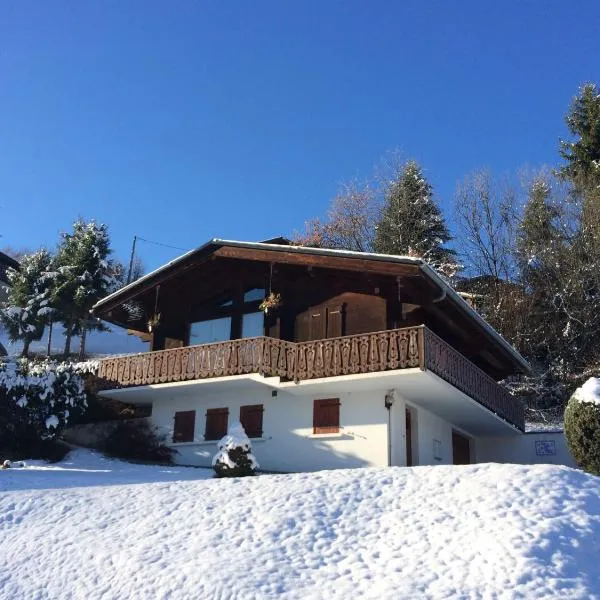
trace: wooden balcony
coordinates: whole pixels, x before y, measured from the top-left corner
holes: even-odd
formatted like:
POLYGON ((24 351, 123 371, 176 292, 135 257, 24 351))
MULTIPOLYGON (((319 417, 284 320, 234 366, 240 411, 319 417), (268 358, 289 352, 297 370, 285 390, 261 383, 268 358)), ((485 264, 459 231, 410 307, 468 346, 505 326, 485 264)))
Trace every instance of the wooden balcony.
POLYGON ((249 338, 195 346, 101 359, 98 374, 101 389, 110 389, 194 380, 253 373, 297 382, 312 379, 413 368, 431 371, 485 407, 519 428, 524 429, 524 413, 522 404, 495 381, 446 342, 424 326, 306 342, 295 343, 268 337, 249 338))

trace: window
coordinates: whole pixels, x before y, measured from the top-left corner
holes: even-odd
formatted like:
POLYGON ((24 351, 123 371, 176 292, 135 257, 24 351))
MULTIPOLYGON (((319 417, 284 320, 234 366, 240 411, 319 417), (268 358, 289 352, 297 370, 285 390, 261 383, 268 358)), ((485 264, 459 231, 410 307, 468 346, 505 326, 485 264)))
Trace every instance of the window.
POLYGON ((265 298, 265 290, 262 288, 253 288, 246 291, 244 295, 244 302, 249 302, 253 301, 262 300, 265 298))
POLYGON ((216 408, 212 409, 207 409, 206 416, 206 427, 204 436, 205 440, 218 440, 227 434, 228 418, 228 408, 216 408))
POLYGON ((322 399, 314 400, 313 419, 313 431, 315 434, 330 433, 339 433, 339 413, 340 401, 337 397, 333 399, 322 399))
POLYGON ((248 405, 240 407, 240 421, 245 430, 248 437, 253 438, 262 437, 263 414, 264 410, 262 403, 258 405, 248 405))
POLYGON ((174 425, 172 441, 176 443, 183 442, 190 442, 194 441, 195 421, 195 417, 196 411, 184 411, 176 412, 174 418, 174 425))
POLYGON ((231 298, 227 298, 218 304, 218 307, 226 307, 231 306, 233 305, 233 301, 231 298))
POLYGON ((261 312, 256 312, 254 313, 248 313, 243 315, 242 320, 242 338, 259 337, 264 335, 264 314, 261 312))
POLYGON ((221 318, 213 319, 196 322, 191 324, 190 331, 190 345, 204 344, 209 343, 229 340, 231 336, 231 317, 223 317, 221 318))

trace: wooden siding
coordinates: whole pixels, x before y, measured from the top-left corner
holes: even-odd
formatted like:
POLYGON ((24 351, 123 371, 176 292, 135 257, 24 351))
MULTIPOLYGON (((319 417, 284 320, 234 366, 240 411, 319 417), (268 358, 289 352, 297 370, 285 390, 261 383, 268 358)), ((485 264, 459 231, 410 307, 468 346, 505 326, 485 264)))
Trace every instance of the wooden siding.
POLYGON ((429 370, 520 429, 524 429, 524 413, 522 404, 495 381, 451 346, 424 326, 420 326, 372 333, 296 343, 267 337, 241 339, 224 342, 101 359, 98 375, 102 389, 111 389, 253 373, 295 381, 409 368, 429 370))

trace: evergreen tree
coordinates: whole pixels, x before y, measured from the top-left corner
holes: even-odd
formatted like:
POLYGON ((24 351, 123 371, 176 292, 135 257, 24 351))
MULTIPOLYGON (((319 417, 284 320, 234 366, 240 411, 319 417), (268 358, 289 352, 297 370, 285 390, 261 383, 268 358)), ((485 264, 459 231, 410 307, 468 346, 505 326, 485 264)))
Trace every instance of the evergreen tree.
POLYGON ((28 356, 31 342, 41 337, 48 317, 52 310, 50 306, 50 287, 52 279, 52 275, 49 271, 51 256, 47 250, 42 249, 34 253, 25 255, 21 258, 20 269, 8 268, 7 273, 9 284, 7 301, 0 306, 0 320, 7 332, 11 342, 22 341, 23 345, 22 356, 28 356))
POLYGON ((600 182, 600 91, 595 84, 588 83, 580 88, 579 93, 574 99, 566 118, 567 124, 571 133, 575 137, 575 141, 560 140, 560 152, 566 163, 560 170, 561 175, 572 182, 579 192, 591 184, 597 186, 600 182))
POLYGON ((545 178, 539 177, 534 180, 529 189, 529 193, 517 234, 517 258, 519 265, 521 283, 525 292, 527 319, 524 324, 527 331, 523 332, 524 348, 531 357, 550 362, 554 357, 555 344, 548 344, 549 338, 559 335, 560 319, 548 317, 557 313, 555 302, 561 283, 561 264, 567 241, 562 234, 560 225, 561 213, 560 207, 552 203, 550 185, 545 178))
POLYGON ((72 233, 64 233, 58 249, 55 264, 56 273, 53 291, 53 301, 65 330, 65 357, 71 353, 71 340, 74 334, 81 336, 80 356, 84 354, 86 334, 91 330, 106 330, 101 323, 90 319, 89 313, 93 305, 100 299, 115 290, 118 286, 122 277, 120 265, 109 259, 111 252, 108 228, 105 224, 98 224, 94 221, 87 223, 81 219, 74 223, 72 233))
POLYGON ((421 257, 435 267, 448 274, 456 269, 455 251, 444 247, 451 237, 441 212, 433 198, 431 185, 424 177, 422 171, 416 162, 410 161, 402 167, 397 177, 387 184, 385 192, 383 212, 377 226, 374 243, 374 250, 379 253, 402 255, 413 255, 421 257))

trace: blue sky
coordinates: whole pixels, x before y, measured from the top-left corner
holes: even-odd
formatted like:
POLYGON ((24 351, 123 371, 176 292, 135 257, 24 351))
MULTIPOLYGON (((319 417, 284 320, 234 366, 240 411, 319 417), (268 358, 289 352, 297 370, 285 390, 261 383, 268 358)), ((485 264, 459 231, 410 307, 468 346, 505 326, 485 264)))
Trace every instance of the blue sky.
MULTIPOLYGON (((125 261, 134 235, 188 249, 213 237, 258 240, 300 229, 306 219, 324 213, 340 182, 369 174, 385 152, 396 147, 422 164, 446 210, 457 181, 474 168, 489 167, 500 173, 558 161, 558 137, 566 135, 563 114, 581 82, 598 79, 600 8, 597 1, 573 3, 553 1, 374 1, 232 2, 186 1, 14 1, 2 3, 0 20, 0 247, 54 247, 59 234, 79 215, 109 223, 117 255, 125 261)), ((179 251, 140 243, 139 251, 148 268, 157 267, 179 251)))

